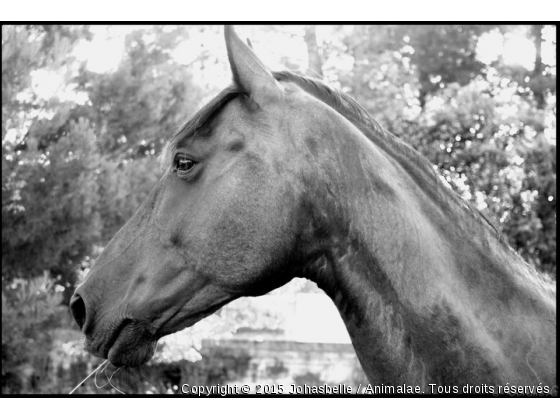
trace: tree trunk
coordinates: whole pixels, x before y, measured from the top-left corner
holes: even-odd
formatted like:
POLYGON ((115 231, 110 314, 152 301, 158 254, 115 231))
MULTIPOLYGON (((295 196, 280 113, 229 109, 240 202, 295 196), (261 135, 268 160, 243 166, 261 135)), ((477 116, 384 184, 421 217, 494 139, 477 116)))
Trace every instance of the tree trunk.
POLYGON ((314 77, 323 78, 322 66, 323 64, 322 59, 320 55, 317 43, 316 32, 316 25, 306 25, 305 28, 304 40, 306 44, 308 53, 309 69, 314 77))
POLYGON ((544 93, 544 84, 540 81, 543 77, 542 73, 543 69, 542 57, 541 53, 543 40, 542 37, 542 33, 543 25, 533 25, 531 30, 536 51, 535 58, 535 66, 533 72, 533 83, 531 83, 536 103, 538 109, 545 109, 546 101, 544 93))

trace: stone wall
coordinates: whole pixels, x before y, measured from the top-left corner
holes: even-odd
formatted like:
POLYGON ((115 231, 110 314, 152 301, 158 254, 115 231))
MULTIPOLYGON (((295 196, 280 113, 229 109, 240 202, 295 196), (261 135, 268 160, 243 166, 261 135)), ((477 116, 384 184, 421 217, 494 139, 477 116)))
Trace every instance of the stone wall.
POLYGON ((227 340, 207 341, 202 344, 206 348, 212 347, 221 349, 221 353, 227 353, 234 357, 249 356, 249 366, 244 375, 231 382, 232 384, 251 385, 251 389, 255 390, 255 385, 262 385, 283 384, 285 392, 289 391, 292 385, 337 385, 344 384, 355 388, 359 383, 363 384, 367 382, 358 361, 352 345, 347 343, 316 343, 281 340, 253 340, 246 338, 232 338, 227 340))

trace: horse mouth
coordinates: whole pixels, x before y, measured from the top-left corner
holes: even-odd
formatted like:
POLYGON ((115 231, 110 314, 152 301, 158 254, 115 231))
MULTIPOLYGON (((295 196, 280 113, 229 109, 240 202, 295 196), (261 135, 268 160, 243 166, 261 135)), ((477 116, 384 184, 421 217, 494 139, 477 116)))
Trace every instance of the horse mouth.
POLYGON ((125 319, 110 335, 103 345, 99 346, 95 349, 92 342, 88 347, 88 351, 93 354, 109 360, 115 366, 119 367, 123 366, 132 367, 139 366, 149 361, 153 357, 157 345, 157 341, 148 325, 129 319, 125 319))
POLYGON ((136 367, 146 363, 154 356, 157 345, 157 341, 150 341, 148 342, 144 342, 133 349, 127 350, 119 350, 117 346, 113 346, 109 351, 107 358, 114 366, 119 367, 125 366, 128 367, 136 367))
POLYGON ((207 317, 229 302, 236 298, 232 297, 211 306, 204 310, 194 313, 187 318, 177 317, 172 317, 169 319, 156 330, 152 325, 142 322, 129 319, 125 319, 121 323, 112 333, 100 351, 90 351, 90 353, 95 354, 107 359, 115 366, 135 367, 146 363, 152 358, 156 351, 158 339, 162 337, 192 326, 202 319, 207 317))

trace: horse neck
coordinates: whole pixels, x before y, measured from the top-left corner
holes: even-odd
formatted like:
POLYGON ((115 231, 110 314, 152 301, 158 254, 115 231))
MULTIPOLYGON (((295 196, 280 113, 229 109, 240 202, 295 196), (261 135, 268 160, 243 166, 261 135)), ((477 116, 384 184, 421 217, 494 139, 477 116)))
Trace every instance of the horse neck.
MULTIPOLYGON (((410 160, 403 164, 394 156, 389 156, 362 134, 347 127, 342 130, 330 126, 321 141, 333 147, 331 156, 323 158, 316 169, 319 178, 310 175, 305 181, 308 186, 304 208, 308 217, 302 240, 309 257, 302 274, 315 282, 332 298, 346 325, 363 368, 371 382, 420 384, 427 390, 429 384, 524 384, 555 383, 555 292, 547 290, 527 265, 480 222, 442 191, 427 191, 417 174, 410 174, 410 160)), ((428 188, 446 188, 436 183, 428 188)))

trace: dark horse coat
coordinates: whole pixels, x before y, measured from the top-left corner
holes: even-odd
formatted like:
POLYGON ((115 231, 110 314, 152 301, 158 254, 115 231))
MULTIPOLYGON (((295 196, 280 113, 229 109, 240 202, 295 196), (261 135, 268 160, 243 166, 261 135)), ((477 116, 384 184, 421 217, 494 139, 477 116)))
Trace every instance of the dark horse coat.
POLYGON ((264 294, 299 276, 315 281, 334 301, 346 325, 363 368, 372 383, 418 385, 430 393, 429 384, 452 385, 541 385, 552 387, 556 382, 556 323, 555 286, 547 283, 507 245, 488 221, 443 185, 425 158, 381 128, 356 101, 318 81, 287 72, 271 73, 230 27, 226 28, 226 45, 235 83, 207 104, 173 138, 163 156, 164 174, 139 210, 107 246, 70 302, 72 311, 86 338, 87 350, 120 366, 141 365, 152 357, 157 339, 192 325, 239 296, 264 294))

